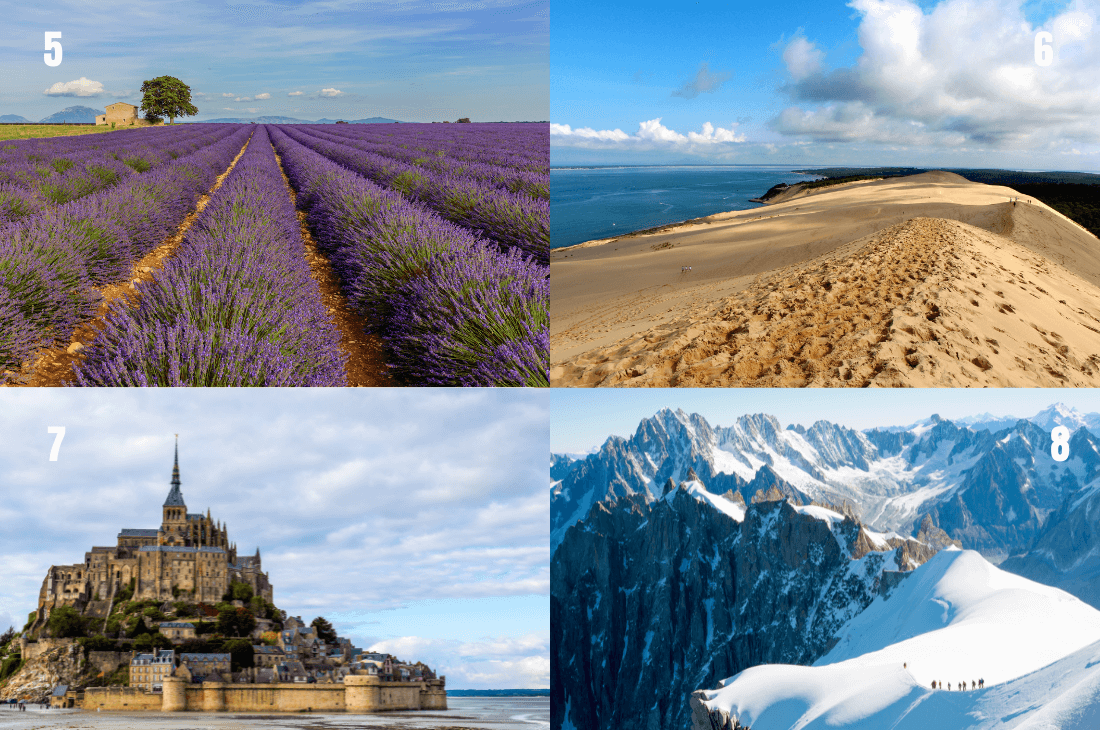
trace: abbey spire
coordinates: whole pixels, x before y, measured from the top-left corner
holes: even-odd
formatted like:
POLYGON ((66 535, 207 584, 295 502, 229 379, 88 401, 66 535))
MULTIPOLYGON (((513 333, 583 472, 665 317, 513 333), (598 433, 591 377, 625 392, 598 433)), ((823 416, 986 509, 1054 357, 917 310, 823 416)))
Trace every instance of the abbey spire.
POLYGON ((171 488, 170 492, 163 506, 166 507, 186 507, 180 489, 180 481, 178 459, 178 433, 176 436, 175 457, 172 475, 171 488))

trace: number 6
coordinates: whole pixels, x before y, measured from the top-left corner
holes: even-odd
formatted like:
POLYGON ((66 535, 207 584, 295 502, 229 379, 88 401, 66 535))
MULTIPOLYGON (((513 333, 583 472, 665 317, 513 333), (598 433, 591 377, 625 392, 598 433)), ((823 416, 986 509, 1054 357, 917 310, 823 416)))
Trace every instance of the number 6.
POLYGON ((1036 34, 1034 46, 1035 52, 1035 63, 1039 66, 1050 66, 1053 60, 1053 48, 1048 44, 1053 42, 1053 37, 1050 32, 1042 31, 1036 34))
POLYGON ((45 32, 45 50, 52 53, 44 53, 44 60, 47 65, 53 67, 60 66, 62 59, 62 46, 54 39, 59 39, 63 36, 61 32, 45 32))

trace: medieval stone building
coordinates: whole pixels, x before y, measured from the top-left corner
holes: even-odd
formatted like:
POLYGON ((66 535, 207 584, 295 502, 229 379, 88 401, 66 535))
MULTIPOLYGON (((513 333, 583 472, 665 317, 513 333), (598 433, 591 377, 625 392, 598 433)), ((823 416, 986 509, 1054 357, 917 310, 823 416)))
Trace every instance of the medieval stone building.
POLYGON ((163 505, 161 526, 154 529, 125 528, 118 533, 116 546, 91 548, 82 564, 51 566, 40 591, 36 624, 44 621, 53 607, 65 605, 73 606, 87 615, 106 616, 119 591, 131 588, 133 600, 179 601, 215 603, 221 600, 232 582, 248 583, 255 594, 273 603, 272 586, 262 568, 259 548, 253 556, 238 556, 236 545, 229 540, 226 526, 212 518, 210 513, 189 513, 181 491, 177 444, 170 491, 163 505))

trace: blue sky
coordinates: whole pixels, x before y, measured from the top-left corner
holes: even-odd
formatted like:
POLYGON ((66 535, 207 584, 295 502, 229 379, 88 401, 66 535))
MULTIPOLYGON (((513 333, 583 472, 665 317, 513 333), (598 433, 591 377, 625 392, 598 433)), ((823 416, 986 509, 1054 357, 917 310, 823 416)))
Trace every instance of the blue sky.
POLYGON ((550 435, 552 453, 585 453, 602 444, 611 435, 628 437, 636 431, 639 421, 666 407, 702 414, 712 426, 728 426, 742 414, 763 413, 775 416, 784 427, 797 423, 809 427, 819 419, 858 429, 908 425, 936 414, 951 420, 986 413, 996 416, 1030 417, 1058 401, 1085 413, 1100 412, 1100 391, 1089 389, 813 389, 713 389, 593 390, 553 389, 550 394, 551 427, 550 435))
POLYGON ((779 4, 752 2, 604 2, 597 4, 558 0, 554 8, 551 80, 552 164, 736 163, 979 166, 1100 171, 1100 97, 1094 91, 1100 73, 1100 3, 1096 0, 850 0, 793 0, 779 4), (1035 34, 1044 29, 1054 35, 1054 63, 1041 68, 1035 64, 1035 34))
POLYGON ((6 389, 0 395, 0 630, 25 624, 49 566, 80 562, 92 545, 113 545, 120 528, 158 528, 171 477, 173 434, 179 433, 182 492, 190 512, 206 512, 227 524, 231 539, 245 555, 259 547, 279 607, 308 621, 321 614, 360 648, 374 648, 426 663, 447 676, 449 688, 549 687, 549 515, 547 449, 549 412, 542 394, 507 390, 368 389, 95 391, 6 389), (47 427, 66 426, 57 462, 47 460, 54 440, 47 427))
POLYGON ((62 0, 51 3, 7 3, 0 40, 0 114, 17 114, 36 121, 73 104, 98 108, 120 100, 139 105, 141 81, 163 75, 177 76, 191 87, 199 113, 191 121, 230 116, 283 115, 306 119, 383 117, 414 122, 441 121, 469 117, 474 121, 540 121, 548 118, 549 0, 460 0, 444 3, 421 0, 338 0, 214 2, 210 0, 113 0, 109 3, 62 0), (62 32, 62 64, 53 68, 44 64, 44 32, 62 32))

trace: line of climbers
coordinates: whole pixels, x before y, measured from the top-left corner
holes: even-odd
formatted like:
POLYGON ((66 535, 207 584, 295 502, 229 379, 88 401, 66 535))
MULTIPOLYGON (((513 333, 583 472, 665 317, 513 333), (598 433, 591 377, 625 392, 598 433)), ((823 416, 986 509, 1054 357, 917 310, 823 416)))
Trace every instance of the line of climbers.
MULTIPOLYGON (((978 679, 980 680, 970 682, 970 689, 984 688, 984 679, 978 679)), ((943 689, 943 683, 933 680, 931 684, 932 689, 943 689)), ((967 683, 964 681, 957 684, 957 691, 965 691, 967 688, 967 683)), ((947 690, 951 691, 951 683, 947 682, 947 690)))

